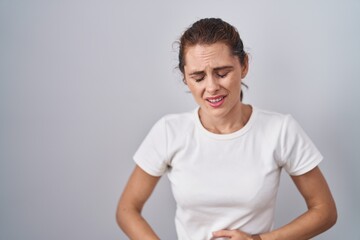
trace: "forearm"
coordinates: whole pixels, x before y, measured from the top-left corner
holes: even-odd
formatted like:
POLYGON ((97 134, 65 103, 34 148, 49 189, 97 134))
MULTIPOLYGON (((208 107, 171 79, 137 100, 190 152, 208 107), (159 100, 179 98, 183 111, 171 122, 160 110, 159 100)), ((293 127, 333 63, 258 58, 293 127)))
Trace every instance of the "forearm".
POLYGON ((335 224, 337 218, 336 211, 333 206, 329 206, 321 208, 312 208, 288 224, 280 228, 275 230, 268 233, 261 234, 262 240, 307 240, 325 231, 335 224))
POLYGON ((160 177, 155 177, 150 175, 141 169, 140 167, 136 166, 128 182, 120 199, 117 210, 116 217, 119 226, 130 239, 137 240, 159 240, 159 237, 155 233, 150 226, 146 221, 141 215, 141 211, 145 203, 151 194, 157 183, 160 177))
POLYGON ((158 237, 150 226, 145 219, 141 216, 140 212, 136 210, 127 209, 123 208, 125 209, 119 209, 119 210, 117 214, 117 220, 118 224, 123 231, 130 239, 135 240, 159 240, 160 238, 158 237))

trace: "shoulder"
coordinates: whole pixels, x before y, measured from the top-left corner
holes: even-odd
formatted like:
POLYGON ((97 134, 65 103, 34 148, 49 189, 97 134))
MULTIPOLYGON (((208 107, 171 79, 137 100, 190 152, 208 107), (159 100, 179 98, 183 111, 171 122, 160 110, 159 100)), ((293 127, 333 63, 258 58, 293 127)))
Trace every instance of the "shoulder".
POLYGON ((255 117, 254 126, 254 131, 259 134, 266 137, 266 138, 270 138, 274 140, 277 139, 283 135, 288 132, 297 132, 299 128, 298 124, 291 114, 286 114, 273 111, 266 110, 254 108, 255 117))
POLYGON ((195 124, 195 118, 196 110, 191 110, 193 111, 189 111, 181 113, 176 113, 168 114, 162 117, 159 121, 165 128, 168 133, 168 134, 185 133, 194 128, 195 124))
POLYGON ((179 113, 175 113, 167 114, 161 118, 166 122, 166 123, 171 124, 190 123, 189 122, 193 121, 194 111, 193 109, 192 111, 190 111, 179 113))
POLYGON ((290 142, 291 138, 295 141, 302 139, 309 142, 311 141, 305 132, 297 121, 293 117, 291 114, 284 114, 276 112, 264 110, 258 110, 257 115, 256 127, 259 132, 266 133, 263 135, 270 135, 277 136, 281 140, 284 145, 290 142))
POLYGON ((274 127, 276 126, 280 127, 286 122, 290 120, 288 119, 292 119, 292 116, 290 114, 286 114, 268 110, 266 110, 258 108, 254 108, 254 112, 256 115, 256 121, 258 125, 266 126, 270 126, 274 127))

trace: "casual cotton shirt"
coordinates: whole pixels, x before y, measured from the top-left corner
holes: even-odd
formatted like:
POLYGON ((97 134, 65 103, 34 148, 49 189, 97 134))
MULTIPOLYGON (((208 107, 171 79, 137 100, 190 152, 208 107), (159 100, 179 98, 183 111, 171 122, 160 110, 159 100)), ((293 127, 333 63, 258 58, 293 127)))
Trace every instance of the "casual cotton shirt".
POLYGON ((291 116, 263 110, 253 107, 252 113, 246 125, 238 131, 228 134, 215 134, 203 128, 198 115, 198 109, 187 113, 167 115, 160 119, 153 127, 144 140, 134 156, 134 160, 144 171, 154 176, 160 176, 167 173, 177 205, 175 224, 179 240, 206 240, 211 239, 213 231, 224 229, 239 229, 250 234, 268 232, 273 228, 275 203, 282 167, 291 175, 300 175, 309 171, 318 165, 323 157, 299 125, 291 116))

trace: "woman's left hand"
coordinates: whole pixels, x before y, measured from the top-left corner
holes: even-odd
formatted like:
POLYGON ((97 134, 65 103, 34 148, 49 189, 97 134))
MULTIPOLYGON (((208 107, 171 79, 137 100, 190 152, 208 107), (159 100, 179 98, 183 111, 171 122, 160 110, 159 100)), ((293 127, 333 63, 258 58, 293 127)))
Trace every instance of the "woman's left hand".
POLYGON ((249 235, 239 230, 221 230, 213 232, 213 238, 211 239, 224 238, 228 238, 232 240, 252 240, 253 238, 249 235))

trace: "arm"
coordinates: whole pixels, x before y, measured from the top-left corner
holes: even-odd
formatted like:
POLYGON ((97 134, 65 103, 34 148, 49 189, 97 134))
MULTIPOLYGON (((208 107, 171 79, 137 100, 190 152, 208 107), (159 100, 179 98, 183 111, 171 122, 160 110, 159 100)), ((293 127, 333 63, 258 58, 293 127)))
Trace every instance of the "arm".
POLYGON ((131 176, 119 201, 116 216, 117 222, 126 235, 131 239, 152 240, 158 240, 159 238, 151 228, 149 224, 146 221, 141 215, 142 208, 149 197, 153 191, 160 177, 155 177, 150 175, 141 169, 140 167, 136 166, 131 176))
POLYGON ((306 212, 288 224, 278 229, 268 233, 264 233, 259 236, 251 236, 239 230, 221 230, 213 233, 214 238, 227 237, 235 240, 255 240, 259 239, 266 240, 307 240, 325 231, 335 224, 337 216, 336 206, 326 181, 318 167, 317 167, 307 173, 299 176, 292 176, 293 181, 304 198, 306 202, 308 209, 306 212))
POLYGON ((308 210, 303 214, 288 224, 278 229, 268 233, 261 234, 262 240, 307 240, 325 231, 334 225, 337 219, 337 213, 336 206, 326 181, 318 167, 317 167, 307 173, 299 176, 291 176, 294 182, 306 202, 308 210))

